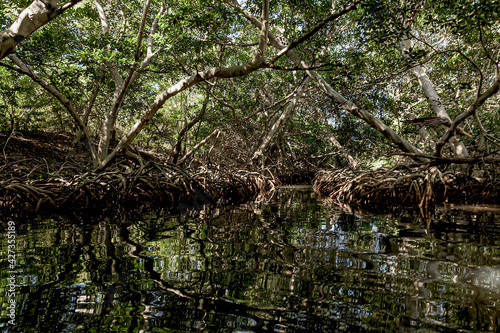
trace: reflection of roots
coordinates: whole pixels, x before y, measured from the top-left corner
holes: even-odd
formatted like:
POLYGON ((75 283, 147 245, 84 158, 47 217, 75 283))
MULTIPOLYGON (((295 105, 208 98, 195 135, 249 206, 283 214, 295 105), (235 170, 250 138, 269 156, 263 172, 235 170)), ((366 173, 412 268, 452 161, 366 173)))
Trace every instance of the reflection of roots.
POLYGON ((314 180, 314 189, 317 193, 332 198, 335 202, 347 204, 354 207, 367 208, 382 211, 388 211, 401 208, 419 209, 422 213, 427 212, 436 205, 444 202, 473 204, 480 203, 500 203, 499 196, 500 182, 498 166, 484 166, 481 170, 470 167, 465 171, 461 172, 455 171, 441 171, 435 167, 429 167, 414 169, 403 167, 389 169, 385 168, 359 173, 344 169, 331 171, 322 171, 317 174, 314 180))
POLYGON ((46 162, 35 160, 12 162, 0 168, 0 213, 7 215, 26 215, 50 210, 98 209, 129 210, 149 206, 172 208, 181 203, 197 206, 210 203, 237 202, 251 198, 273 184, 270 179, 261 175, 242 172, 230 174, 206 171, 192 175, 172 163, 160 163, 149 161, 139 167, 123 158, 102 172, 81 172, 78 167, 63 164, 57 167, 46 162))

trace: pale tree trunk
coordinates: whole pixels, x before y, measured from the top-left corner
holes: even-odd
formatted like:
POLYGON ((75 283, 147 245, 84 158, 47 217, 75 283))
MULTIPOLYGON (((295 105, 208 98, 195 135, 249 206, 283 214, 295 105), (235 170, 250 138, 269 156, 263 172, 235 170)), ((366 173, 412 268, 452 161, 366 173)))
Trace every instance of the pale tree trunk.
POLYGON ((350 155, 338 141, 335 136, 331 130, 330 125, 326 116, 324 112, 318 108, 317 107, 317 111, 320 116, 324 122, 329 141, 332 145, 333 147, 337 148, 348 162, 350 168, 355 170, 358 166, 358 165, 357 161, 350 155))
MULTIPOLYGON (((106 115, 102 125, 101 135, 98 148, 98 157, 100 162, 104 160, 108 154, 109 146, 116 130, 116 126, 117 116, 128 88, 137 78, 139 74, 149 65, 152 59, 161 49, 153 51, 153 47, 152 36, 156 33, 158 21, 165 11, 165 7, 163 4, 158 14, 153 22, 147 43, 147 53, 145 58, 139 63, 141 47, 143 39, 147 16, 150 8, 151 0, 146 0, 143 8, 140 26, 136 39, 136 50, 134 56, 135 61, 129 70, 125 78, 122 77, 115 64, 111 63, 106 64, 113 79, 115 84, 115 88, 111 105, 106 115)), ((110 26, 104 9, 100 0, 94 0, 95 6, 99 14, 103 34, 110 34, 110 26)))
POLYGON ((146 126, 156 113, 163 105, 167 100, 188 88, 196 84, 216 77, 221 78, 226 78, 242 76, 246 75, 263 67, 265 59, 265 54, 267 46, 269 19, 269 4, 268 0, 263 0, 262 11, 262 18, 263 22, 261 32, 259 36, 259 44, 258 49, 254 58, 251 62, 240 66, 228 68, 213 68, 194 74, 172 86, 162 93, 157 98, 149 108, 147 112, 141 117, 121 139, 116 146, 99 165, 98 169, 104 168, 116 155, 120 151, 126 149, 139 133, 146 126))
POLYGON ((57 9, 57 6, 60 1, 56 0, 35 0, 26 8, 22 11, 14 23, 7 29, 1 32, 0 33, 0 60, 4 58, 11 53, 15 52, 16 46, 32 33, 65 11, 73 6, 82 0, 74 0, 66 3, 57 9))
MULTIPOLYGON (((382 134, 391 142, 398 146, 402 151, 417 154, 421 154, 420 150, 415 147, 378 119, 366 110, 361 109, 351 101, 347 99, 337 92, 316 72, 312 70, 306 70, 306 73, 313 79, 314 79, 322 91, 330 98, 352 114, 363 120, 382 134)), ((304 68, 309 68, 308 64, 301 60, 297 54, 292 50, 288 50, 270 31, 269 36, 270 45, 280 50, 279 55, 286 51, 287 57, 298 66, 304 68)), ((262 23, 254 16, 249 12, 243 9, 236 0, 227 0, 231 5, 245 16, 252 24, 258 28, 262 28, 262 23)), ((420 162, 428 162, 428 159, 417 157, 413 157, 420 162)))
MULTIPOLYGON (((426 71, 421 64, 415 61, 411 61, 412 65, 412 73, 417 79, 427 100, 428 100, 432 109, 438 117, 445 118, 451 123, 452 121, 450 117, 447 113, 435 88, 426 71)), ((461 141, 454 137, 451 137, 450 142, 454 148, 454 152, 457 157, 467 157, 468 153, 466 147, 461 141)), ((409 54, 411 43, 408 38, 404 38, 402 42, 402 51, 404 56, 409 59, 409 54)))
POLYGON ((283 113, 274 124, 268 134, 264 138, 259 146, 253 155, 252 160, 255 160, 260 157, 264 159, 264 152, 269 146, 272 142, 273 137, 275 136, 278 131, 282 130, 292 116, 296 106, 298 102, 302 96, 310 81, 308 76, 296 92, 295 95, 288 105, 283 113))

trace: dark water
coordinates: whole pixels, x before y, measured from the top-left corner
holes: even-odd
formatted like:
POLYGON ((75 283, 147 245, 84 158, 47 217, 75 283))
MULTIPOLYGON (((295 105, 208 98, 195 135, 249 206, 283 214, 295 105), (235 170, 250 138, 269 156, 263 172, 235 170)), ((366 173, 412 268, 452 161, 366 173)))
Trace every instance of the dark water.
POLYGON ((212 211, 197 217, 173 216, 151 213, 132 219, 47 219, 40 221, 17 222, 10 238, 8 221, 2 221, 0 293, 1 309, 0 330, 30 332, 242 332, 264 331, 287 332, 362 332, 366 331, 397 332, 494 332, 500 329, 500 213, 482 210, 452 210, 438 212, 437 219, 428 225, 412 214, 396 217, 353 215, 319 199, 309 190, 287 190, 278 191, 268 204, 258 203, 212 211), (9 268, 8 244, 13 237, 16 242, 13 250, 17 261, 9 268), (14 320, 9 317, 10 300, 15 301, 14 320))

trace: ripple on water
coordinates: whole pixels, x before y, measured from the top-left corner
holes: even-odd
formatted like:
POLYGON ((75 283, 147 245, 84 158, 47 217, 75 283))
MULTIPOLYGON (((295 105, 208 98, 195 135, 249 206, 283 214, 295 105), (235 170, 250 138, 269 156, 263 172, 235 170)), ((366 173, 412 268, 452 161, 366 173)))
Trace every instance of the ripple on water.
MULTIPOLYGON (((130 219, 102 218, 98 222, 62 219, 30 221, 17 227, 16 323, 29 331, 158 331, 162 329, 178 331, 251 331, 270 330, 278 332, 373 331, 497 331, 500 319, 500 216, 497 207, 439 207, 432 222, 424 223, 415 214, 402 212, 399 216, 374 216, 366 213, 352 214, 316 197, 309 188, 281 188, 269 201, 208 210, 198 216, 171 216, 154 212, 130 219)), ((2 305, 2 327, 8 328, 8 266, 6 254, 2 257, 0 293, 2 305)), ((1 239, 1 252, 7 254, 7 240, 1 239)))

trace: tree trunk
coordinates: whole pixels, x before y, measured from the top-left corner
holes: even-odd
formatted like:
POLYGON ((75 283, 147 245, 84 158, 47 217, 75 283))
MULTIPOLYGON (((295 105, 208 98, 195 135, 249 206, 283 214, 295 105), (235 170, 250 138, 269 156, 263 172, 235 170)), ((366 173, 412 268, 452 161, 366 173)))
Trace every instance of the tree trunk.
MULTIPOLYGON (((447 113, 436 90, 425 69, 417 61, 411 61, 412 65, 412 72, 417 79, 427 100, 428 100, 432 109, 438 117, 448 119, 451 123, 452 121, 450 117, 447 113)), ((454 137, 451 137, 450 142, 454 147, 454 152, 457 157, 467 157, 468 153, 464 144, 459 140, 454 137)), ((404 38, 402 42, 402 47, 403 55, 408 59, 410 59, 409 52, 411 44, 409 38, 404 38)))
POLYGON ((452 137, 459 124, 463 122, 467 118, 472 115, 476 113, 478 108, 482 106, 487 99, 497 94, 500 89, 500 77, 497 76, 495 81, 490 88, 483 93, 462 113, 456 118, 447 130, 443 135, 436 145, 436 155, 440 157, 442 147, 447 143, 452 137))
POLYGON ((84 133, 87 138, 94 166, 97 166, 98 164, 97 154, 95 148, 92 143, 92 137, 90 131, 83 120, 82 120, 73 104, 58 90, 51 85, 46 81, 41 78, 27 67, 25 63, 15 55, 13 54, 8 57, 19 67, 6 66, 9 68, 18 72, 26 75, 30 77, 33 81, 37 83, 52 95, 58 99, 64 106, 69 112, 75 121, 77 125, 84 133))
POLYGON ((256 160, 258 158, 263 156, 264 151, 268 148, 277 132, 283 128, 283 126, 287 124, 289 120, 292 116, 298 101, 299 101, 308 85, 311 79, 308 76, 304 81, 301 86, 296 92, 295 96, 290 102, 283 113, 280 117, 271 128, 271 129, 253 155, 252 160, 256 160))
POLYGON ((225 68, 211 68, 201 72, 196 73, 172 86, 157 97, 149 109, 131 128, 122 138, 117 145, 98 166, 98 170, 104 168, 116 155, 120 151, 127 148, 144 127, 148 124, 155 114, 163 105, 167 100, 188 88, 200 82, 208 80, 215 77, 224 78, 243 76, 255 71, 265 66, 265 54, 267 46, 269 19, 269 4, 268 0, 263 0, 262 10, 263 22, 261 32, 259 36, 259 47, 253 60, 247 64, 235 67, 225 68))
MULTIPOLYGON (((131 66, 125 79, 122 77, 114 63, 108 63, 106 64, 113 78, 115 85, 115 89, 111 106, 106 114, 102 127, 101 136, 98 148, 98 156, 100 161, 104 160, 108 154, 110 142, 115 139, 117 116, 124 98, 129 86, 137 79, 139 72, 145 69, 149 64, 156 53, 152 51, 152 37, 156 30, 159 17, 164 14, 165 8, 163 4, 151 27, 151 30, 147 45, 147 54, 144 60, 139 64, 140 53, 144 32, 146 21, 150 5, 152 0, 146 0, 143 7, 140 26, 136 39, 136 49, 134 57, 134 62, 131 66)), ((103 35, 110 34, 110 26, 103 7, 100 0, 94 0, 95 6, 99 14, 103 35)), ((110 47, 107 45, 106 53, 110 47)))
POLYGON ((7 29, 1 32, 0 33, 0 60, 4 58, 11 53, 15 52, 16 46, 32 33, 62 13, 67 9, 73 6, 82 0, 74 0, 65 4, 58 9, 57 6, 59 0, 34 0, 28 7, 24 9, 14 23, 7 29))
MULTIPOLYGON (((347 99, 334 90, 319 74, 312 70, 306 70, 306 72, 311 78, 315 80, 322 91, 330 98, 352 114, 357 117, 363 120, 369 125, 377 130, 387 138, 391 142, 398 146, 403 151, 417 154, 421 154, 420 150, 415 147, 378 119, 373 116, 370 112, 360 109, 351 101, 347 99)), ((232 6, 242 13, 252 24, 258 28, 262 28, 262 23, 249 12, 243 9, 236 0, 228 0, 232 6)), ((288 50, 286 54, 297 66, 304 68, 309 68, 308 64, 301 60, 297 54, 292 50, 288 50)), ((273 33, 269 32, 269 40, 271 45, 279 50, 281 54, 285 47, 274 35, 273 33)), ((424 158, 414 157, 415 160, 422 162, 428 162, 429 160, 424 158)))

